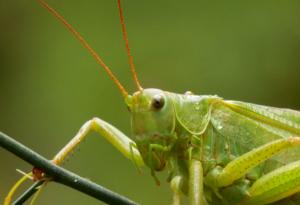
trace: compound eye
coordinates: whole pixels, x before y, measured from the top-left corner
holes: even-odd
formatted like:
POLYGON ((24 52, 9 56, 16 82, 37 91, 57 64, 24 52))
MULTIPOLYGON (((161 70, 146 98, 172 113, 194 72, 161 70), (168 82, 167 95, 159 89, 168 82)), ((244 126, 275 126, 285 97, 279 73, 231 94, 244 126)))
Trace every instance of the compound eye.
POLYGON ((157 110, 161 109, 164 105, 165 103, 164 97, 161 95, 155 95, 152 100, 152 107, 157 110))

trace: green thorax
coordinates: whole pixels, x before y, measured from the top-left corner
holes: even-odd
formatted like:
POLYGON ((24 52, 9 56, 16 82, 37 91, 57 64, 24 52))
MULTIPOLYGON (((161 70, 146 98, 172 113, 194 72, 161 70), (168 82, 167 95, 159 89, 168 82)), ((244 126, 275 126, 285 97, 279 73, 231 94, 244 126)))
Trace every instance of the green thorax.
POLYGON ((213 102, 220 98, 213 96, 200 96, 189 94, 177 94, 164 91, 157 89, 146 89, 137 92, 128 99, 127 103, 130 109, 132 116, 131 125, 132 123, 133 138, 146 164, 152 169, 158 171, 164 168, 168 159, 174 155, 181 155, 189 148, 188 144, 190 140, 189 137, 196 135, 201 135, 205 130, 209 122, 211 106, 213 102), (151 145, 156 147, 150 153, 150 147, 151 145), (180 145, 180 151, 176 148, 179 143, 180 145), (151 156, 152 160, 148 160, 151 156))

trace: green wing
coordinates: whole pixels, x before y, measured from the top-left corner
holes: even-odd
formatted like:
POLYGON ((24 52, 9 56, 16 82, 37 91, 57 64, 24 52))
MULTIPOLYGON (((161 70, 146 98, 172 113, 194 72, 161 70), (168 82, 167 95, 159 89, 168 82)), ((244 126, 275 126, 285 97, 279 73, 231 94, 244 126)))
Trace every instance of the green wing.
MULTIPOLYGON (((291 110, 258 105, 254 104, 235 101, 224 101, 220 100, 219 102, 214 104, 211 114, 211 123, 214 131, 225 139, 232 154, 238 156, 271 141, 292 136, 300 136, 300 112, 291 110)), ((273 169, 277 165, 285 164, 300 159, 300 148, 292 148, 278 155, 271 160, 270 161, 274 164, 269 168, 273 169)))

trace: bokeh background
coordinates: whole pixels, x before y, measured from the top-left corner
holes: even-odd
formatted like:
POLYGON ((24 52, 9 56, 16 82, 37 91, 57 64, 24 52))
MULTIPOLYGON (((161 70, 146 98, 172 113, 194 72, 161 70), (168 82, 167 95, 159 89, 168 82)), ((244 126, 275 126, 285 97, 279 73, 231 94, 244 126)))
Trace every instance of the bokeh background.
MULTIPOLYGON (((144 87, 154 87, 180 93, 190 90, 198 94, 215 94, 226 98, 300 110, 300 75, 300 0, 273 1, 203 1, 195 0, 187 1, 157 0, 148 1, 126 0, 123 4, 130 42, 141 82, 144 87)), ((20 141, 50 159, 78 130, 83 123, 94 116, 98 116, 111 123, 130 136, 130 116, 116 87, 91 57, 66 29, 34 1, 22 1, 0 0, 0 130, 20 141)), ((77 173, 145 205, 160 204, 169 204, 171 200, 171 193, 165 180, 166 173, 159 174, 162 185, 157 187, 148 170, 144 168, 142 174, 138 173, 133 164, 124 157, 108 143, 96 134, 92 134, 79 148, 64 166, 77 173)), ((86 39, 112 69, 130 92, 135 90, 129 71, 119 23, 116 1, 106 0, 73 1, 69 0, 60 1, 50 0, 47 2, 58 10, 86 39)), ((78 192, 51 182, 38 199, 37 204, 99 204, 99 202, 78 192)), ((26 171, 31 170, 30 166, 4 150, 0 149, 0 201, 14 183, 21 175, 15 171, 16 168, 26 171)))

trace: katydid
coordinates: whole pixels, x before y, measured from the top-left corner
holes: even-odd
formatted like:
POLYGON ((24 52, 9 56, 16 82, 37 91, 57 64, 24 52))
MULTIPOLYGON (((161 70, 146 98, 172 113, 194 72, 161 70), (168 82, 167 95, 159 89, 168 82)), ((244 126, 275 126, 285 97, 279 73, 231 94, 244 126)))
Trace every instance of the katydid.
MULTIPOLYGON (((183 94, 178 94, 153 88, 144 89, 138 80, 128 42, 120 1, 118 0, 122 30, 132 74, 138 90, 130 96, 123 86, 103 61, 72 26, 58 13, 42 0, 38 0, 45 8, 63 23, 88 50, 116 84, 124 98, 125 104, 131 114, 132 138, 128 137, 112 125, 99 118, 92 119, 85 123, 77 134, 53 159, 53 163, 61 164, 69 153, 77 147, 90 131, 96 131, 138 167, 144 165, 148 167, 154 180, 159 183, 156 172, 165 170, 169 172, 168 181, 174 193, 172 205, 179 205, 183 196, 188 196, 190 205, 227 205, 300 204, 300 160, 300 125, 300 112, 292 110, 264 106, 242 102, 225 100, 218 96, 202 95, 196 95, 190 92, 183 94)), ((5 203, 9 204, 10 196, 5 203)))

